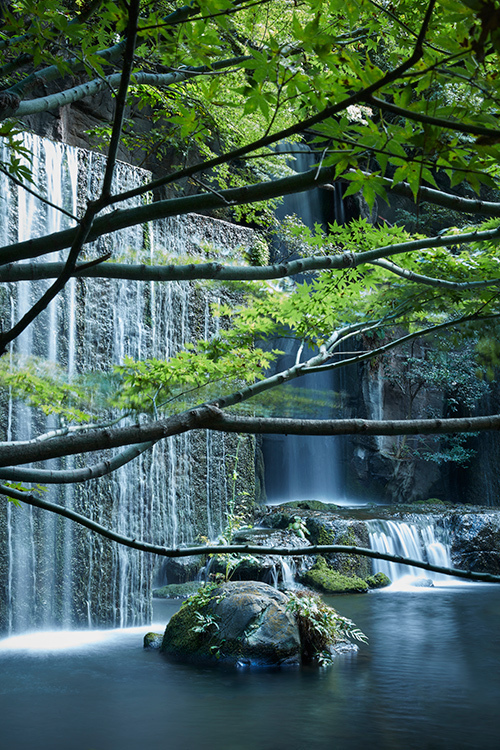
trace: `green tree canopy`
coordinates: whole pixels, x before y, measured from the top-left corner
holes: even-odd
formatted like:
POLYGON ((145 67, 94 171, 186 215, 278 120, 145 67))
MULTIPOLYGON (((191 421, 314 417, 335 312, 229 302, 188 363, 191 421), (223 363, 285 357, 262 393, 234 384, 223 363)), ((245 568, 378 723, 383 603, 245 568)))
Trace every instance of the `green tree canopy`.
MULTIPOLYGON (((437 336, 448 330, 481 331, 486 341, 498 316, 499 162, 500 129, 498 125, 500 5, 482 0, 380 3, 369 0, 211 0, 179 6, 170 2, 18 2, 5 3, 0 34, 0 133, 11 150, 1 169, 33 192, 42 193, 22 160, 23 117, 70 104, 108 90, 115 101, 113 122, 94 133, 107 155, 101 192, 90 201, 72 229, 0 248, 0 280, 16 282, 24 278, 54 278, 54 283, 26 315, 0 334, 0 348, 4 352, 60 291, 72 275, 163 281, 205 279, 244 283, 246 300, 238 309, 218 309, 231 323, 209 342, 190 343, 169 361, 125 361, 115 374, 121 384, 112 406, 147 417, 136 427, 106 426, 86 406, 86 383, 57 384, 60 415, 75 424, 29 445, 4 445, 0 465, 7 466, 108 447, 140 445, 119 461, 128 460, 156 440, 196 427, 248 431, 346 432, 350 430, 445 431, 497 428, 496 420, 377 426, 298 420, 293 425, 260 416, 227 416, 226 411, 299 376, 371 358, 424 334, 437 336), (431 237, 417 225, 358 222, 313 230, 291 222, 284 228, 297 252, 294 259, 261 265, 184 264, 155 259, 147 266, 106 257, 90 260, 85 256, 87 242, 121 228, 194 211, 224 210, 235 220, 272 225, 270 206, 283 195, 332 184, 341 180, 345 196, 361 193, 370 207, 394 194, 409 197, 417 206, 413 219, 430 206, 454 210, 457 224, 431 237), (119 145, 159 158, 163 173, 140 187, 113 195, 112 182, 119 145), (299 339, 297 364, 281 372, 268 374, 275 353, 258 348, 259 342, 286 333, 299 339), (316 157, 316 165, 305 173, 295 174, 275 145, 285 140, 290 144, 306 139, 316 157), (361 335, 374 341, 370 349, 339 362, 336 355, 342 343, 361 335), (122 202, 169 186, 172 196, 130 208, 122 202), (147 107, 152 128, 140 134, 131 127, 133 111, 147 107), (67 252, 64 263, 35 262, 48 248, 67 252), (308 282, 277 286, 269 282, 308 273, 308 282), (175 158, 164 160, 174 147, 175 158)), ((47 410, 47 378, 36 368, 15 373, 2 366, 0 379, 18 395, 47 410)), ((3 469, 4 476, 20 476, 18 469, 3 469)))

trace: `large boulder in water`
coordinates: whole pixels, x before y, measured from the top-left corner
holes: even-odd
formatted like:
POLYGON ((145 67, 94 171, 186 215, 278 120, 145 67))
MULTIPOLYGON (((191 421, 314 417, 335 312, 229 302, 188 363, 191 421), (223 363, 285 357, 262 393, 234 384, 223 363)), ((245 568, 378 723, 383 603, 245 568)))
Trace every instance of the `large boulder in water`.
POLYGON ((267 584, 259 582, 235 581, 222 584, 216 587, 205 585, 198 595, 187 601, 171 619, 166 628, 161 648, 166 655, 177 660, 200 664, 217 662, 232 665, 263 666, 267 667, 299 664, 301 659, 301 644, 298 626, 294 615, 287 607, 289 603, 288 597, 267 584))

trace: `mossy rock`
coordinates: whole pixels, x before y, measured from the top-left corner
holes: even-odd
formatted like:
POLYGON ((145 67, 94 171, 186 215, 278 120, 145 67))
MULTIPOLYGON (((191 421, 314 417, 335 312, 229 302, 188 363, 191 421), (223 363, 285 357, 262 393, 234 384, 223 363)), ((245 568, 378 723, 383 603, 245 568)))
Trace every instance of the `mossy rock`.
POLYGON ((295 508, 305 510, 316 510, 320 511, 333 512, 338 511, 338 506, 332 503, 325 503, 321 501, 315 500, 302 500, 300 501, 290 501, 286 503, 282 503, 283 506, 289 508, 295 508))
POLYGON ((383 572, 379 572, 365 579, 367 584, 370 589, 376 589, 385 587, 390 586, 392 582, 383 572))
POLYGON ((160 634, 152 632, 148 632, 144 637, 143 645, 145 649, 155 650, 160 649, 163 637, 161 633, 160 634))
POLYGON ((342 593, 363 593, 368 591, 368 585, 365 580, 356 576, 349 576, 342 574, 330 567, 322 556, 318 556, 317 560, 311 569, 301 575, 300 582, 314 589, 327 594, 342 593))
POLYGON ((233 581, 203 590, 186 602, 168 623, 162 642, 161 651, 174 660, 198 664, 222 664, 244 666, 273 667, 300 663, 301 648, 299 631, 295 617, 288 607, 289 601, 288 597, 267 584, 259 582, 233 581))
POLYGON ((162 587, 153 590, 153 598, 170 599, 186 598, 190 596, 198 590, 202 584, 199 580, 195 582, 190 582, 174 584, 168 584, 162 587))

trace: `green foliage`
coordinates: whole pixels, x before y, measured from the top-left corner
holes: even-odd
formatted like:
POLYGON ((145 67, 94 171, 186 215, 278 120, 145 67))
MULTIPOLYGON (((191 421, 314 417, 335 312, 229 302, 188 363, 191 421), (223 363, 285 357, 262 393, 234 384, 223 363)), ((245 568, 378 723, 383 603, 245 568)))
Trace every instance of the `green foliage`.
MULTIPOLYGON (((417 55, 414 49, 428 5, 411 0, 390 5, 334 0, 266 0, 256 3, 206 0, 199 6, 143 1, 140 5, 139 31, 122 145, 146 159, 158 159, 174 193, 198 191, 211 195, 231 186, 240 188, 293 174, 286 153, 274 151, 274 142, 285 136, 290 145, 307 137, 320 168, 331 167, 332 179, 342 180, 346 197, 362 191, 370 207, 386 196, 387 186, 406 180, 416 200, 425 186, 496 199, 500 185, 500 139, 497 131, 500 79, 498 75, 499 23, 489 4, 448 0, 436 4, 417 55), (181 179, 178 171, 198 160, 207 162, 190 184, 181 179), (140 128, 133 126, 139 112, 143 120, 140 128)), ((188 342, 169 361, 127 359, 106 382, 113 384, 113 395, 85 380, 67 383, 62 374, 37 361, 0 364, 0 386, 48 415, 84 424, 110 407, 155 417, 211 400, 248 401, 255 393, 284 383, 290 372, 272 382, 268 373, 278 354, 259 345, 274 337, 296 338, 304 356, 329 347, 322 367, 341 367, 338 351, 357 335, 376 349, 407 332, 413 333, 467 318, 466 335, 477 341, 477 368, 484 382, 492 378, 500 359, 495 342, 494 318, 500 314, 498 240, 422 247, 416 228, 434 232, 446 225, 450 241, 468 229, 482 231, 499 227, 498 217, 470 226, 462 215, 425 216, 405 217, 405 228, 383 222, 377 227, 362 219, 340 226, 307 228, 291 216, 275 231, 291 253, 343 258, 344 268, 304 274, 302 282, 246 284, 247 300, 218 307, 222 330, 209 341, 188 342), (378 250, 380 257, 362 258, 360 254, 378 250)), ((0 34, 1 117, 15 110, 18 102, 35 101, 53 81, 59 91, 120 72, 126 38, 128 4, 105 0, 101 3, 16 0, 5 9, 0 34)), ((475 402, 483 385, 454 363, 449 365, 437 357, 409 367, 410 385, 445 388, 449 412, 475 402)), ((25 181, 31 178, 15 119, 2 119, 0 137, 10 150, 0 168, 25 181)), ((272 227, 275 199, 246 206, 229 203, 223 209, 230 218, 272 227)), ((247 254, 254 265, 268 264, 269 248, 261 238, 247 254)), ((112 127, 103 121, 94 132, 106 149, 112 127)), ((254 400, 249 408, 271 411, 276 405, 254 400)), ((458 442, 447 454, 465 456, 458 442)))
POLYGON ((68 382, 62 369, 54 363, 34 357, 4 358, 0 360, 0 387, 9 392, 13 398, 23 400, 31 406, 39 409, 46 415, 52 414, 56 415, 64 422, 87 422, 92 418, 93 406, 92 402, 98 394, 89 383, 79 382, 68 382))
POLYGON ((296 535, 300 538, 305 539, 309 536, 309 531, 306 522, 299 516, 294 516, 291 522, 288 524, 287 529, 296 535))
POLYGON ((323 667, 332 662, 332 649, 338 641, 342 641, 348 638, 367 643, 368 639, 364 633, 356 627, 352 621, 338 614, 335 609, 325 604, 321 597, 310 592, 289 594, 290 601, 288 607, 295 615, 299 626, 302 648, 302 655, 305 660, 317 659, 323 667))

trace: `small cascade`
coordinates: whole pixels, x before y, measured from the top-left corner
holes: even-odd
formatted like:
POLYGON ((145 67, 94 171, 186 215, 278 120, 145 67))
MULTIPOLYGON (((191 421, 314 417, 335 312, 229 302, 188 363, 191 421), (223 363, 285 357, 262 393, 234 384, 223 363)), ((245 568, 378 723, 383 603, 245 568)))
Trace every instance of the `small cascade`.
MULTIPOLYGON (((0 631, 19 632, 25 629, 106 625, 129 626, 146 622, 151 616, 151 584, 155 562, 153 557, 110 543, 61 518, 26 506, 21 510, 6 502, 0 504, 0 587, 7 595, 0 602, 0 631)), ((100 279, 73 279, 31 326, 13 343, 10 358, 35 356, 61 367, 70 376, 83 372, 106 373, 127 357, 168 359, 188 341, 214 332, 218 323, 210 318, 207 300, 191 282, 166 284, 100 279)), ((190 543, 197 533, 218 535, 225 521, 228 491, 226 455, 233 455, 234 436, 186 433, 160 444, 111 475, 79 485, 50 485, 46 497, 125 535, 168 546, 190 543)), ((87 247, 87 259, 110 251, 116 261, 150 262, 208 252, 229 255, 233 248, 250 245, 253 233, 219 221, 193 215, 125 229, 102 237, 87 247)), ((36 188, 75 216, 81 214, 87 199, 98 195, 103 173, 103 156, 27 134, 26 143, 32 154, 36 188)), ((17 186, 0 173, 0 239, 2 245, 55 232, 72 226, 73 220, 17 186)), ((57 426, 54 417, 43 419, 21 403, 11 400, 0 421, 0 429, 7 440, 29 439, 57 426)), ((4 286, 9 291, 0 297, 0 325, 9 329, 48 288, 50 281, 25 281, 4 286)), ((146 171, 119 163, 116 169, 114 191, 126 190, 141 184, 150 177, 146 171)), ((44 465, 56 470, 82 467, 87 459, 72 457, 44 465)), ((64 259, 65 253, 42 256, 41 261, 64 259)), ((102 460, 106 455, 95 453, 88 459, 91 464, 102 460)))
MULTIPOLYGON (((372 520, 366 522, 371 548, 378 551, 401 556, 443 567, 452 567, 450 553, 450 547, 447 537, 446 530, 436 524, 436 520, 431 516, 423 516, 417 521, 406 522, 391 520, 372 520)), ((425 578, 434 581, 450 581, 449 577, 441 574, 412 567, 407 565, 380 560, 374 560, 374 570, 382 572, 390 578, 393 583, 399 582, 403 579, 410 584, 425 578)))
POLYGON ((287 589, 292 589, 296 587, 296 582, 295 580, 297 572, 297 566, 295 562, 292 558, 280 558, 281 570, 281 578, 283 587, 287 589))

